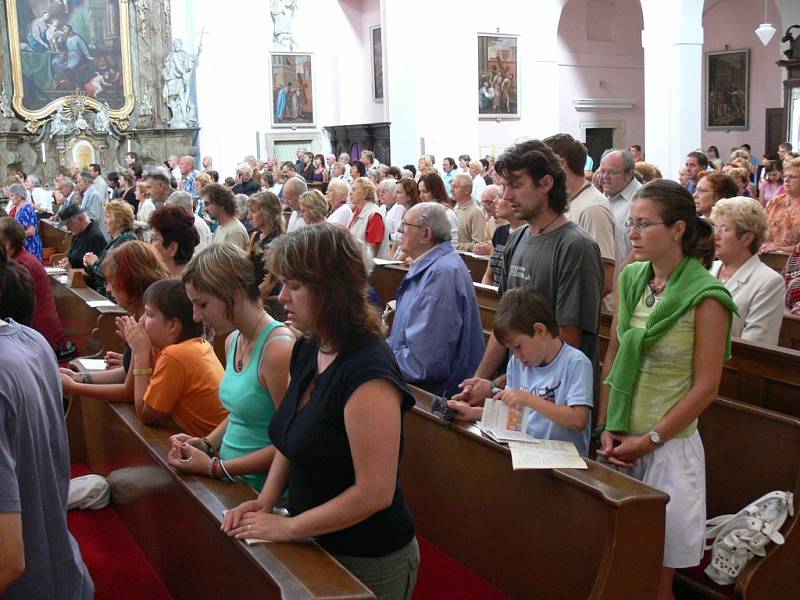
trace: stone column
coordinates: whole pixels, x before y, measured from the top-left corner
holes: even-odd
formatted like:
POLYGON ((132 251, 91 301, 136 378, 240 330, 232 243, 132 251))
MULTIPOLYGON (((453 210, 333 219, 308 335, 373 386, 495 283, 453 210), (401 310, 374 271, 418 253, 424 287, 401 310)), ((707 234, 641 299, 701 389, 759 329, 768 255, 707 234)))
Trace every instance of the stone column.
POLYGON ((684 163, 686 154, 701 146, 703 99, 702 82, 703 40, 702 17, 703 0, 641 0, 644 28, 642 39, 644 51, 645 111, 645 150, 648 160, 660 168, 665 178, 677 179, 679 170, 684 163))

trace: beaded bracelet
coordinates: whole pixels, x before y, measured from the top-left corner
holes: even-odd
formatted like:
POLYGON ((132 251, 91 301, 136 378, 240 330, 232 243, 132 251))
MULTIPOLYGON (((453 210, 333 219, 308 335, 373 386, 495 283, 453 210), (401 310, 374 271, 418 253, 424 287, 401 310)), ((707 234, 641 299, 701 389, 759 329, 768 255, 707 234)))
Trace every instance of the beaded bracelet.
POLYGON ((209 469, 209 476, 214 479, 218 479, 221 478, 220 459, 215 457, 211 461, 209 469))

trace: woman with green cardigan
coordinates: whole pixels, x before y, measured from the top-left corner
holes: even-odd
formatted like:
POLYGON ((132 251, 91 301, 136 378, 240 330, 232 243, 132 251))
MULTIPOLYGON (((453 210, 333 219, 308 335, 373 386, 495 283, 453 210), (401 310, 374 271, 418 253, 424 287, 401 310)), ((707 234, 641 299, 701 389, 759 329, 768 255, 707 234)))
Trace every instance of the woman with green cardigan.
POLYGON ((672 598, 673 569, 698 565, 702 556, 706 515, 704 450, 697 429, 697 419, 717 395, 724 360, 730 356, 730 329, 735 306, 727 289, 706 270, 714 257, 714 239, 710 224, 696 217, 692 196, 676 182, 657 179, 641 188, 633 200, 626 227, 636 261, 623 269, 619 281, 618 306, 612 325, 612 333, 604 363, 596 434, 600 435, 600 458, 670 495, 666 511, 664 559, 657 599, 672 598))

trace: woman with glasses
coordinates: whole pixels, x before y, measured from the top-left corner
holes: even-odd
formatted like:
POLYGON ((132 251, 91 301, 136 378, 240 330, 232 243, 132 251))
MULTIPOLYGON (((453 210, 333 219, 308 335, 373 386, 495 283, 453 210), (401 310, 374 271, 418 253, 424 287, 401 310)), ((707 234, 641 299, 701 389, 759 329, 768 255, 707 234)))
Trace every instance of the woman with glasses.
POLYGON ((635 261, 624 268, 619 277, 618 303, 604 364, 596 433, 600 437, 599 457, 671 496, 666 511, 664 558, 657 599, 672 599, 672 582, 675 569, 697 565, 702 559, 706 514, 704 450, 697 430, 697 419, 715 398, 721 377, 723 360, 730 355, 730 328, 735 305, 727 288, 707 271, 714 257, 714 240, 710 224, 696 215, 693 198, 685 188, 670 180, 654 180, 636 192, 626 226, 635 261))
POLYGON ((709 218, 712 210, 717 201, 723 198, 730 198, 738 195, 738 188, 736 183, 733 178, 726 174, 714 172, 703 172, 698 180, 693 197, 698 215, 704 218, 709 218))
POLYGON ((711 274, 717 277, 731 293, 738 309, 733 321, 732 335, 744 340, 777 346, 783 314, 782 308, 785 292, 783 277, 761 261, 758 255, 758 250, 767 232, 767 217, 763 208, 753 198, 735 197, 721 200, 714 207, 711 214, 714 230, 716 259, 711 268, 711 274))
POLYGON ((759 252, 791 252, 800 241, 800 158, 795 158, 784 165, 784 193, 774 196, 765 207, 768 217, 768 233, 765 241, 759 252))

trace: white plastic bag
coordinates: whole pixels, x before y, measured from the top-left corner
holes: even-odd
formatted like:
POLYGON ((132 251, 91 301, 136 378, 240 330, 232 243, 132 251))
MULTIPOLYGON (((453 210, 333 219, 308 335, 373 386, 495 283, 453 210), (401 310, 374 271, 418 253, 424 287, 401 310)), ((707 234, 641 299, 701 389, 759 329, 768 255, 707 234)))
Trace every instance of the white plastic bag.
POLYGON ((110 487, 106 479, 98 475, 88 475, 71 479, 69 487, 68 500, 68 510, 79 509, 91 509, 95 510, 103 508, 109 504, 110 498, 110 487))

